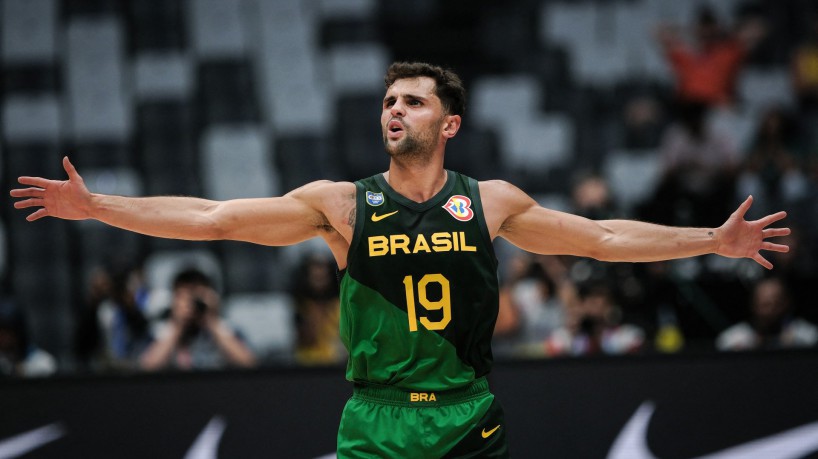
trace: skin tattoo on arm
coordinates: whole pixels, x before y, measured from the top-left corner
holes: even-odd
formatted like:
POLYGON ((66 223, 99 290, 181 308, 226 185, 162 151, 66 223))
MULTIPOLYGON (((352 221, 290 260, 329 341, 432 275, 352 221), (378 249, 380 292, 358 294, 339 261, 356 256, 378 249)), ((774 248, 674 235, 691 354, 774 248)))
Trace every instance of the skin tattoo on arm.
MULTIPOLYGON (((354 229, 355 225, 356 213, 356 206, 353 206, 351 210, 350 211, 347 224, 354 229)), ((348 196, 350 197, 349 198, 354 201, 356 195, 352 194, 348 196)))

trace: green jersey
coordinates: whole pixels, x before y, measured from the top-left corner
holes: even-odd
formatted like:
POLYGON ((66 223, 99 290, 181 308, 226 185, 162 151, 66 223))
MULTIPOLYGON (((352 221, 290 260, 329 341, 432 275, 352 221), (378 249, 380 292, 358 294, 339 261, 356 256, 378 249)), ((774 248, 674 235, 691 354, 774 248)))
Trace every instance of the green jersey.
POLYGON ((357 382, 387 385, 414 391, 438 391, 461 387, 488 373, 492 364, 491 339, 498 312, 498 291, 497 262, 483 213, 478 186, 476 180, 447 170, 447 180, 442 190, 427 202, 417 203, 402 196, 392 189, 381 174, 357 182, 355 228, 348 255, 348 266, 341 280, 341 337, 349 353, 347 379, 357 382))

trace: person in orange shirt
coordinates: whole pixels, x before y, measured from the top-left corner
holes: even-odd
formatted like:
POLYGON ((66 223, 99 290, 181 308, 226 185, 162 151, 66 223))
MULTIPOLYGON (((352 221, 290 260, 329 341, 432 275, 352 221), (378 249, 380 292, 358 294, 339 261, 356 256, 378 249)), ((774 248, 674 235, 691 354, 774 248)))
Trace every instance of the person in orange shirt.
POLYGON ((657 35, 675 75, 677 86, 677 96, 680 103, 698 103, 710 106, 729 105, 733 99, 736 80, 745 56, 763 37, 765 32, 763 23, 754 18, 744 19, 734 33, 726 33, 720 25, 713 11, 704 7, 698 14, 695 29, 695 45, 690 45, 683 40, 677 30, 667 25, 660 26, 657 35))

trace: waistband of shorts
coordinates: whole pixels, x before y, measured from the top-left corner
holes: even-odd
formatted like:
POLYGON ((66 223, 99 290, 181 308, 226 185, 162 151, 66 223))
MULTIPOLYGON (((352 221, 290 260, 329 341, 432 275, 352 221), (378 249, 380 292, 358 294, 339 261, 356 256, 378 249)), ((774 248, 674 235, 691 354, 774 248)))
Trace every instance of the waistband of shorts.
POLYGON ((430 406, 442 406, 460 403, 478 398, 489 393, 489 386, 485 377, 481 377, 460 388, 448 390, 434 391, 414 391, 386 385, 381 385, 356 382, 353 388, 353 398, 378 403, 413 407, 430 406))

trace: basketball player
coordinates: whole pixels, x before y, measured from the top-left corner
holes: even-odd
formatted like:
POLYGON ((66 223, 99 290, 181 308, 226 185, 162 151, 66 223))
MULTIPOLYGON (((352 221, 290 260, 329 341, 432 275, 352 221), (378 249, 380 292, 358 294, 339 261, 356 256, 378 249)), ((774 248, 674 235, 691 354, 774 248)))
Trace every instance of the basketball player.
POLYGON ((611 261, 646 262, 715 253, 728 257, 749 257, 768 269, 773 266, 758 251, 788 251, 788 247, 765 239, 789 234, 789 229, 767 227, 786 216, 783 211, 752 222, 743 219, 753 200, 749 197, 719 228, 676 228, 623 220, 595 221, 543 208, 521 190, 503 181, 479 182, 444 168, 445 143, 457 134, 465 107, 465 91, 459 78, 448 70, 422 63, 395 63, 388 68, 381 120, 384 143, 391 160, 388 171, 353 183, 313 182, 280 197, 217 202, 189 197, 131 198, 90 193, 74 166, 64 157, 67 182, 20 176, 19 182, 30 187, 12 190, 16 208, 36 208, 26 219, 32 221, 48 216, 72 220, 95 219, 120 228, 158 237, 194 240, 236 240, 273 246, 294 244, 316 236, 325 239, 341 270, 341 336, 350 354, 345 377, 354 383, 353 395, 344 409, 338 435, 338 457, 508 457, 503 411, 490 393, 485 378, 492 364, 490 341, 498 310, 497 264, 491 240, 501 236, 522 249, 541 254, 565 254, 611 261))

